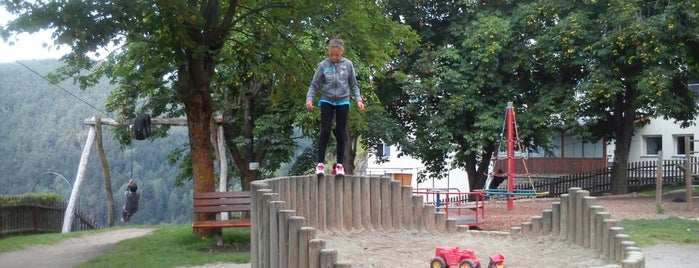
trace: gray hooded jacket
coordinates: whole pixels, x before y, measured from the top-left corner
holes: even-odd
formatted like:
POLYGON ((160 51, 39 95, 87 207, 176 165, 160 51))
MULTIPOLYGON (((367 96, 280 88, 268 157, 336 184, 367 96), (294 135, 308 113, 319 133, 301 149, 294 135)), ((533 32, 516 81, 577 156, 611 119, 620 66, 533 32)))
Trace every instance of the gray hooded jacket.
POLYGON ((335 105, 342 105, 349 104, 350 98, 350 90, 356 102, 362 102, 360 91, 356 78, 353 63, 348 59, 341 57, 337 63, 333 63, 328 57, 319 63, 308 90, 306 98, 306 101, 312 101, 318 89, 322 89, 320 102, 326 102, 335 105))

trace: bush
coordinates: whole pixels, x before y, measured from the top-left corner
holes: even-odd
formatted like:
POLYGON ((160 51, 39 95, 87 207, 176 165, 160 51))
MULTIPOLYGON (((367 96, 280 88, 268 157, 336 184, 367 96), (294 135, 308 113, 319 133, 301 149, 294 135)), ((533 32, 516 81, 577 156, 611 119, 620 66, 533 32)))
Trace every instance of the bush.
POLYGON ((0 195, 0 204, 12 204, 33 203, 50 206, 55 206, 61 204, 61 198, 58 194, 54 193, 25 193, 27 194, 15 195, 0 195))

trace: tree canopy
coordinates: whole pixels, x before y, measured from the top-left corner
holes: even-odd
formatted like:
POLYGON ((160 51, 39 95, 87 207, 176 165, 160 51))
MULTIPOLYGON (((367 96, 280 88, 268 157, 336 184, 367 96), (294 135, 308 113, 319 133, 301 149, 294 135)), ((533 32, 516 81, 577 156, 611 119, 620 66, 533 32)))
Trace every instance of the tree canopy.
MULTIPOLYGON (((109 110, 118 112, 117 120, 128 120, 141 111, 157 116, 178 117, 187 116, 191 169, 195 192, 214 191, 214 151, 211 141, 214 112, 229 115, 244 110, 244 129, 233 132, 240 120, 231 117, 228 140, 229 144, 243 146, 246 153, 234 158, 239 172, 246 173, 244 167, 248 162, 261 161, 268 149, 282 158, 289 158, 289 140, 280 136, 290 135, 290 117, 278 117, 279 114, 290 115, 295 108, 293 104, 301 83, 295 80, 319 60, 308 59, 310 51, 321 51, 328 36, 340 34, 353 41, 358 51, 350 51, 349 55, 359 55, 366 63, 366 74, 385 65, 409 31, 383 14, 382 5, 366 5, 362 0, 338 3, 330 1, 207 1, 64 2, 46 1, 25 2, 1 1, 7 10, 19 16, 0 30, 5 39, 16 33, 47 29, 53 29, 56 44, 73 48, 63 59, 68 65, 55 75, 56 80, 71 77, 84 88, 94 85, 103 75, 117 86, 107 104, 109 110), (256 94, 262 94, 260 101, 276 103, 262 111, 253 107, 256 94), (95 61, 91 56, 105 48, 114 48, 103 61, 95 61), (226 108, 222 104, 235 104, 226 108), (264 135, 277 134, 277 138, 264 135)), ((194 215, 196 220, 213 218, 213 214, 194 215)), ((128 143, 131 139, 123 134, 120 141, 128 143)), ((199 230, 198 234, 209 235, 208 230, 199 230)), ((230 150, 235 153, 239 147, 230 150)))
POLYGON ((693 1, 441 1, 397 1, 390 5, 393 15, 417 31, 422 39, 420 49, 398 60, 394 71, 383 83, 379 95, 390 113, 401 121, 409 138, 400 143, 404 151, 421 159, 426 164, 426 172, 437 178, 446 171, 447 159, 453 158, 452 167, 463 167, 469 175, 471 189, 482 188, 483 175, 499 137, 504 102, 512 101, 517 112, 520 135, 529 146, 547 148, 552 128, 575 132, 584 139, 616 142, 613 193, 625 193, 628 148, 637 119, 645 117, 660 117, 676 119, 682 127, 690 124, 697 113, 696 95, 687 88, 690 62, 695 59, 692 50, 697 41, 697 4, 693 1))

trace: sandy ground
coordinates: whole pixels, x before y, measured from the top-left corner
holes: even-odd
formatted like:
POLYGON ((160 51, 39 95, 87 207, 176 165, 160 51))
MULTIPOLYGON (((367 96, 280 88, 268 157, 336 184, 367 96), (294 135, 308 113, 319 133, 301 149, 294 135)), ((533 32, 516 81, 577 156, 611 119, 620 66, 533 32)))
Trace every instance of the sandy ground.
MULTIPOLYGON (((608 264, 596 252, 549 237, 513 239, 504 233, 510 228, 541 214, 544 209, 550 209, 555 199, 547 200, 517 200, 514 210, 507 210, 504 202, 490 202, 486 204, 486 223, 483 227, 484 231, 473 231, 454 234, 415 232, 380 232, 366 231, 331 233, 319 233, 317 236, 326 240, 326 248, 338 250, 338 259, 348 261, 355 267, 428 267, 436 246, 454 246, 474 250, 483 267, 487 267, 488 256, 499 253, 505 255, 505 262, 508 268, 527 267, 596 267, 608 264)), ((119 241, 150 234, 154 229, 139 229, 133 228, 115 230, 67 240, 53 245, 39 245, 16 251, 0 253, 0 267, 73 267, 112 249, 119 241)), ((688 208, 685 203, 670 202, 671 198, 664 198, 663 205, 665 212, 661 214, 656 212, 655 202, 652 198, 627 196, 623 197, 598 198, 597 202, 616 219, 648 219, 672 217, 690 218, 699 220, 699 199, 693 199, 694 208, 688 208)), ((660 243, 642 249, 646 257, 646 267, 695 267, 699 260, 699 244, 660 243)), ((215 263, 195 268, 249 268, 251 264, 215 263)))

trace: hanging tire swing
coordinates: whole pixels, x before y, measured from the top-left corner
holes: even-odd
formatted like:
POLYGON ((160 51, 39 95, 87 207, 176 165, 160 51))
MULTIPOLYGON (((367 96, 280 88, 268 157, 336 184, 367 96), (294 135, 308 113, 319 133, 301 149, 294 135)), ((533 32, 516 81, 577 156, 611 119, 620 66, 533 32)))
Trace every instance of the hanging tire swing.
POLYGON ((144 140, 151 136, 151 118, 149 114, 141 114, 136 117, 136 118, 134 122, 134 129, 133 127, 134 134, 134 138, 137 140, 144 140))

